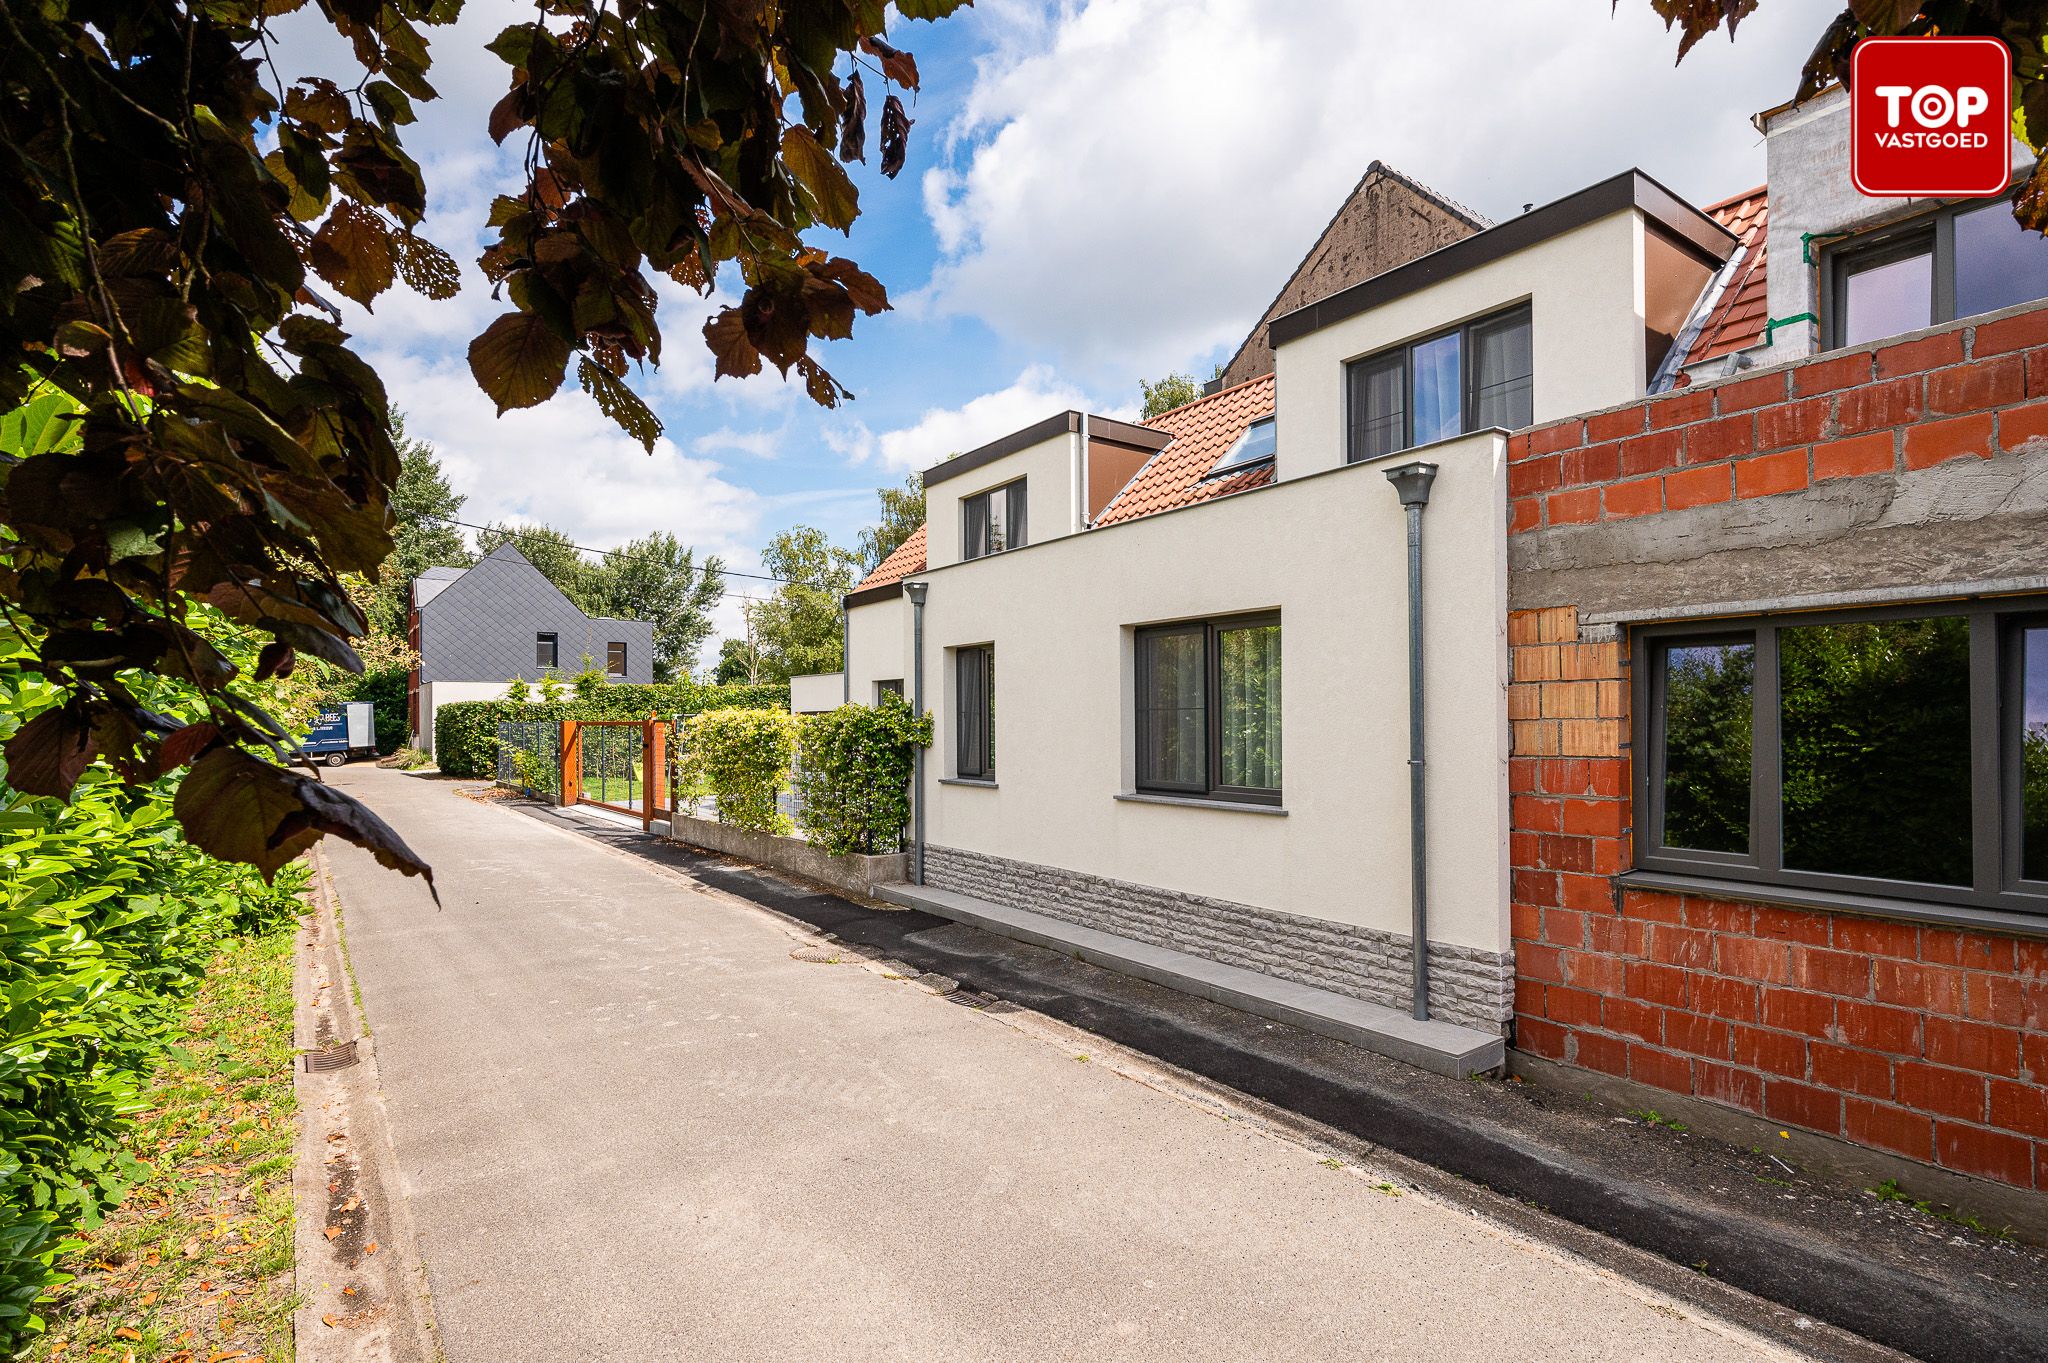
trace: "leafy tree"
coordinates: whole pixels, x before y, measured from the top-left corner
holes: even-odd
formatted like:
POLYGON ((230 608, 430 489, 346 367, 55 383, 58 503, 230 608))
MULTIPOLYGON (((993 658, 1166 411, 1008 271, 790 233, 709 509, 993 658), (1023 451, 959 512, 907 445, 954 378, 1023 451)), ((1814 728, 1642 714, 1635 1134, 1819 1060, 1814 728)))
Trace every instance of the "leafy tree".
POLYGON ((584 613, 603 616, 608 587, 603 568, 590 562, 565 532, 545 525, 523 526, 496 523, 477 533, 479 554, 486 556, 509 543, 584 613))
MULTIPOLYGON (((2035 167, 2015 203, 2015 219, 2034 231, 2048 230, 2048 158, 2040 155, 2048 145, 2048 6, 2026 0, 1853 0, 1827 24, 1803 66, 1793 101, 1802 103, 1833 83, 1849 84, 1852 49, 1863 37, 1940 35, 1947 37, 1981 36, 2002 40, 2012 53, 2012 130, 2037 156, 2035 167)), ((1732 40, 1742 19, 1755 11, 1759 0, 1648 0, 1652 10, 1680 35, 1678 61, 1714 30, 1724 27, 1732 40)))
POLYGON ((878 524, 860 530, 857 560, 862 577, 872 571, 914 533, 926 518, 926 498, 920 475, 911 473, 901 488, 877 488, 880 511, 878 524))
POLYGON ((653 623, 655 677, 662 682, 685 679, 696 665, 697 654, 713 629, 710 613, 724 592, 723 563, 715 554, 698 565, 694 549, 683 546, 674 535, 661 531, 630 543, 603 560, 603 614, 653 623))
POLYGON ((714 683, 720 685, 756 685, 762 682, 760 651, 751 638, 728 638, 721 642, 718 660, 713 675, 714 683))
POLYGON ((400 474, 391 499, 394 514, 393 551, 378 568, 367 612, 372 631, 404 638, 408 635, 409 594, 412 582, 424 569, 434 566, 464 567, 474 561, 461 529, 452 523, 467 500, 451 488, 431 444, 406 436, 402 416, 394 413, 392 424, 393 440, 400 454, 400 474))
POLYGON ((1190 374, 1175 372, 1155 381, 1140 380, 1142 399, 1142 418, 1148 419, 1201 398, 1202 383, 1190 374))
POLYGON ((752 606, 752 622, 760 656, 760 681, 783 682, 793 675, 834 672, 842 665, 841 599, 853 584, 860 562, 855 554, 832 545, 822 530, 800 525, 773 538, 761 556, 768 572, 784 582, 774 595, 752 606))
MULTIPOLYGON (((9 544, 0 582, 40 670, 65 697, 7 741, 10 776, 24 792, 64 797, 98 756, 135 784, 190 764, 178 817, 200 848, 273 871, 329 831, 366 844, 391 866, 426 871, 388 828, 350 797, 258 757, 286 737, 261 708, 226 700, 235 669, 188 621, 188 602, 206 600, 268 641, 257 670, 272 676, 301 651, 355 668, 349 641, 366 629, 340 578, 374 571, 392 551, 391 506, 402 465, 380 376, 354 353, 311 278, 367 307, 398 281, 436 300, 460 288, 455 262, 419 234, 428 186, 401 142, 418 104, 434 99, 426 29, 455 21, 461 0, 296 4, 289 0, 55 0, 0 8, 0 349, 0 412, 21 406, 51 385, 81 404, 76 448, 10 447, 0 514, 9 544), (281 70, 269 25, 291 10, 346 40, 362 76, 341 82, 281 70), (143 675, 182 681, 202 697, 204 716, 177 727, 143 703, 132 680, 143 675)), ((885 289, 855 263, 812 244, 822 229, 850 230, 860 203, 841 161, 866 159, 867 78, 915 91, 917 63, 882 35, 889 9, 871 0, 775 5, 550 0, 489 44, 510 69, 510 87, 487 121, 492 139, 522 143, 524 184, 492 205, 484 272, 509 306, 470 346, 471 373, 501 411, 541 403, 560 388, 575 357, 577 383, 650 450, 662 427, 626 381, 630 365, 662 354, 651 270, 711 295, 724 266, 743 291, 703 328, 721 377, 794 369, 814 401, 833 406, 848 394, 810 352, 810 341, 850 336, 855 316, 888 308, 885 289)), ((883 174, 902 169, 912 120, 890 90, 877 118, 883 174)), ((903 19, 937 19, 965 0, 899 0, 903 19)))

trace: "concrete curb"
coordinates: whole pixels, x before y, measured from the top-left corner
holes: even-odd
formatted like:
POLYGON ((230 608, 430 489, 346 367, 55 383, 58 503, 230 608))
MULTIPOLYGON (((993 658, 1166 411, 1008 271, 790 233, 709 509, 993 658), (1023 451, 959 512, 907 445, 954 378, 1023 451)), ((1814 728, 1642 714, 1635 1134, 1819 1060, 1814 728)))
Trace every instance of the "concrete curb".
POLYGON ((438 1363, 442 1356, 434 1331, 424 1268, 401 1185, 378 1081, 375 1047, 357 1014, 327 862, 317 848, 312 852, 314 913, 302 924, 295 950, 295 1042, 300 1052, 313 1053, 354 1041, 356 1062, 344 1068, 309 1073, 302 1061, 294 1072, 301 1117, 295 1151, 295 1277, 300 1303, 293 1317, 297 1363, 438 1363))

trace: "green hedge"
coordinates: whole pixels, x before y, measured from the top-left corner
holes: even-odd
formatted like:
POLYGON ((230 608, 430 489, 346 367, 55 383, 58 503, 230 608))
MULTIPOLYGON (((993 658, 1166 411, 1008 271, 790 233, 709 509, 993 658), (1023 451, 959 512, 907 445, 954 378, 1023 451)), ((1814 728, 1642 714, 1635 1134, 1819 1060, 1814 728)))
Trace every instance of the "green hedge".
POLYGON ((715 798, 720 821, 757 832, 789 833, 789 819, 778 810, 777 797, 787 785, 795 749, 797 720, 786 711, 763 709, 723 709, 700 714, 688 721, 679 760, 682 782, 715 798))
POLYGON ((652 713, 664 718, 713 710, 776 708, 788 711, 788 686, 711 686, 688 682, 652 685, 605 685, 587 699, 568 697, 554 702, 474 701, 455 702, 438 707, 434 723, 435 757, 441 772, 468 778, 495 778, 497 762, 497 727, 500 721, 643 718, 652 713))
MULTIPOLYGON (((299 910, 305 871, 295 862, 266 886, 252 868, 212 861, 183 841, 171 816, 169 782, 138 790, 123 789, 102 763, 83 776, 69 802, 26 796, 0 783, 0 1356, 10 1356, 41 1329, 35 1302, 48 1287, 65 1280, 55 1263, 74 1230, 90 1227, 145 1171, 125 1144, 149 1074, 180 1034, 188 998, 223 942, 239 934, 287 930, 299 910)), ((17 639, 0 629, 0 739, 58 698, 40 677, 21 669, 31 660, 17 639)))
POLYGON ((910 787, 917 748, 930 746, 934 732, 931 715, 917 716, 901 698, 886 694, 878 707, 848 704, 829 712, 807 716, 801 722, 795 786, 807 841, 833 854, 900 851, 902 831, 910 816, 910 787))

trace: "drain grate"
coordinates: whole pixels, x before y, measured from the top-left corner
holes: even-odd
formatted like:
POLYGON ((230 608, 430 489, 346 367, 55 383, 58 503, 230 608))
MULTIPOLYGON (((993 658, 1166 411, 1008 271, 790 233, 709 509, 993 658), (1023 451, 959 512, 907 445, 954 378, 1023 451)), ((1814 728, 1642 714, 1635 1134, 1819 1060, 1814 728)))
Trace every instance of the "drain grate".
POLYGON ((1001 1001, 993 995, 957 987, 943 996, 949 1002, 976 1009, 984 1009, 1001 1001))
POLYGON ((352 1040, 343 1044, 305 1053, 303 1059, 306 1072, 322 1072, 339 1070, 355 1065, 358 1061, 356 1041, 352 1040))
POLYGON ((790 958, 801 962, 820 963, 839 963, 843 958, 843 952, 830 946, 804 945, 791 951, 790 958))

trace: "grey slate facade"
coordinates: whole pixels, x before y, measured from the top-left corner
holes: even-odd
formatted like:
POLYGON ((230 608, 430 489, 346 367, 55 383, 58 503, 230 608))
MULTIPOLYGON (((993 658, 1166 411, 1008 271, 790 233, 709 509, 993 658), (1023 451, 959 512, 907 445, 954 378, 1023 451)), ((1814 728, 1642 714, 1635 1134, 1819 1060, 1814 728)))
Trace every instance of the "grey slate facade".
POLYGON ((466 570, 429 569, 413 584, 420 682, 510 682, 515 676, 536 681, 543 673, 537 664, 536 635, 552 632, 558 640, 558 674, 567 678, 582 670, 585 654, 600 671, 607 666, 608 645, 617 642, 627 645, 626 673, 614 681, 645 684, 653 682, 653 628, 651 622, 587 616, 509 543, 466 570))

